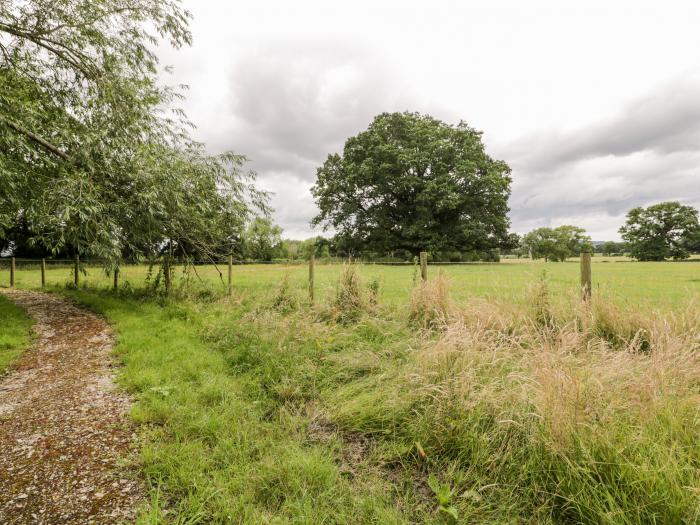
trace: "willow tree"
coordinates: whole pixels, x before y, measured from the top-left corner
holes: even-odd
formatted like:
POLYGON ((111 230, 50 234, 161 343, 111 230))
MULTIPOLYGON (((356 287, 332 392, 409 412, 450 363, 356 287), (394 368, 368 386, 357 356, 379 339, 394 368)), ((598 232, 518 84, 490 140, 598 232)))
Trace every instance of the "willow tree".
POLYGON ((85 255, 103 258, 112 266, 125 254, 136 257, 153 255, 173 245, 215 257, 236 229, 240 229, 255 208, 266 210, 266 195, 254 189, 254 173, 244 170, 245 158, 230 152, 212 157, 188 135, 191 127, 184 114, 175 107, 179 93, 159 82, 155 44, 166 42, 176 48, 190 44, 189 14, 174 0, 20 0, 0 3, 0 239, 20 223, 30 233, 31 241, 55 253, 69 247, 85 255))

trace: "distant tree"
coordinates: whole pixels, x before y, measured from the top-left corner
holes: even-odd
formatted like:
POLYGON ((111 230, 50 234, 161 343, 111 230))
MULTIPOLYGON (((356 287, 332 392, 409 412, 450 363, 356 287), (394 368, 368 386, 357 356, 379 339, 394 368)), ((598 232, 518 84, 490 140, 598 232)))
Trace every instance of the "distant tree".
POLYGON ((615 253, 617 253, 617 249, 618 243, 617 243, 613 241, 605 241, 601 246, 601 253, 605 256, 609 256, 615 253))
POLYGON ((627 243, 623 242, 607 241, 602 243, 598 246, 598 250, 603 256, 621 255, 625 253, 627 249, 627 243))
POLYGON ((593 252, 593 245, 590 236, 587 235, 585 229, 570 225, 563 225, 554 229, 554 231, 561 241, 565 243, 568 251, 568 257, 579 256, 581 252, 593 252))
POLYGON ((455 251, 487 251, 498 247, 508 239, 508 199, 510 192, 510 168, 502 161, 494 160, 486 154, 480 134, 463 122, 452 126, 426 115, 407 113, 385 113, 375 117, 367 130, 347 140, 342 155, 332 154, 317 171, 317 180, 311 191, 321 212, 312 221, 337 230, 338 249, 348 253, 368 251, 385 255, 401 249, 416 255, 421 249, 436 252, 455 251))
POLYGON ((579 227, 568 225, 563 225, 556 228, 551 228, 545 227, 536 229, 522 237, 521 245, 526 252, 534 259, 544 258, 545 261, 563 261, 570 257, 578 255, 583 251, 592 251, 593 246, 589 236, 585 235, 585 230, 579 227))
POLYGON ((673 201, 653 205, 646 208, 640 207, 634 208, 628 212, 626 223, 618 230, 622 236, 628 243, 631 256, 639 260, 648 261, 661 261, 671 257, 675 259, 684 259, 689 257, 689 250, 700 229, 698 218, 698 209, 673 201))
POLYGON ((276 225, 268 218, 256 217, 249 225, 246 229, 243 236, 244 252, 246 258, 259 261, 270 261, 282 255, 282 239, 281 241, 282 228, 276 225))
POLYGON ((521 242, 521 237, 516 233, 509 233, 506 238, 503 242, 500 247, 500 252, 507 254, 514 253, 518 252, 521 242))

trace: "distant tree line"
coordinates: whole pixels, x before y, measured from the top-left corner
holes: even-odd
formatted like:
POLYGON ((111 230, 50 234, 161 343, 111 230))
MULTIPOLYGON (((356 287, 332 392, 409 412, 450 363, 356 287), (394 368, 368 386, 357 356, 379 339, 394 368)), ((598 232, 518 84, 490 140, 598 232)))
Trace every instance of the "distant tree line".
MULTIPOLYGON (((599 253, 605 256, 619 256, 626 255, 642 261, 664 260, 668 258, 679 260, 687 258, 693 253, 700 253, 700 229, 697 209, 674 202, 665 202, 645 208, 634 208, 628 213, 626 223, 620 230, 624 241, 593 242, 584 229, 573 225, 538 228, 522 236, 512 233, 496 248, 485 251, 460 251, 456 249, 430 252, 430 258, 436 262, 498 261, 503 254, 555 262, 578 256, 583 252, 599 253)), ((398 248, 388 252, 384 252, 348 246, 345 235, 337 235, 330 238, 319 236, 304 240, 282 239, 282 228, 273 224, 269 219, 257 218, 245 230, 240 241, 238 255, 243 259, 267 261, 280 260, 307 260, 312 252, 320 258, 336 257, 340 258, 353 257, 369 261, 388 262, 411 261, 415 256, 413 251, 398 248)))

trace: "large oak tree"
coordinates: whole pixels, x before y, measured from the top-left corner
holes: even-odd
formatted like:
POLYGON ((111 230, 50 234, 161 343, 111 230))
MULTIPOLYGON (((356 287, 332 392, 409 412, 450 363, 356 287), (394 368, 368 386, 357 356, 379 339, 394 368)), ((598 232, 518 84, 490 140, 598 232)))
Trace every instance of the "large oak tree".
POLYGON ((352 252, 371 251, 381 253, 403 250, 414 253, 424 250, 435 252, 454 251, 484 251, 494 249, 507 240, 509 223, 507 216, 511 181, 509 168, 505 162, 492 159, 485 151, 480 134, 463 122, 456 125, 449 125, 427 115, 406 112, 381 114, 374 119, 367 130, 347 140, 342 155, 332 153, 317 171, 317 182, 311 190, 321 211, 312 222, 335 230, 340 244, 352 252))

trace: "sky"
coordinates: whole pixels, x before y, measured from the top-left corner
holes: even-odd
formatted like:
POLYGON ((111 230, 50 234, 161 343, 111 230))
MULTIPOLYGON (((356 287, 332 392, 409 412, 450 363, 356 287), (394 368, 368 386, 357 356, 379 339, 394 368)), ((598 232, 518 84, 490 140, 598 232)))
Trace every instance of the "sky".
POLYGON ((159 47, 160 64, 174 68, 164 82, 189 85, 182 106, 197 128, 193 134, 214 154, 228 149, 246 155, 258 176, 258 186, 273 192, 274 220, 283 227, 285 238, 304 238, 324 233, 308 224, 317 211, 310 191, 317 169, 330 153, 341 153, 346 139, 367 128, 373 117, 382 112, 414 110, 456 125, 461 119, 482 132, 487 153, 512 167, 511 230, 522 234, 537 227, 573 224, 584 227, 594 240, 616 240, 628 209, 673 199, 700 208, 700 2, 690 1, 489 1, 265 1, 183 0, 183 6, 192 13, 193 46, 177 50, 159 47))

